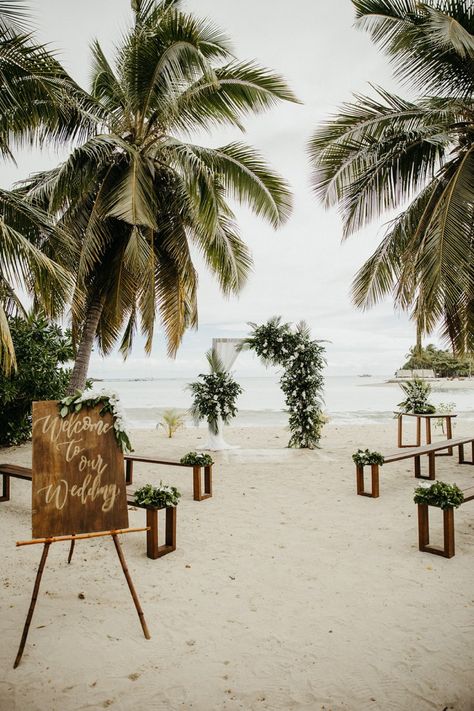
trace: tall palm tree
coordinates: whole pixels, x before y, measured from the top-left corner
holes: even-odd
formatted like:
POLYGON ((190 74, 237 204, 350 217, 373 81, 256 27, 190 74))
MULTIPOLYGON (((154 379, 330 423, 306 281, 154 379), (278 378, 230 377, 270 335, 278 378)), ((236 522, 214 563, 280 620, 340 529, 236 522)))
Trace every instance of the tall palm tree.
POLYGON ((251 147, 239 142, 212 149, 186 141, 191 132, 227 124, 241 129, 244 116, 264 110, 281 99, 295 101, 294 95, 281 78, 252 62, 238 62, 233 58, 227 38, 214 26, 181 11, 179 0, 134 0, 134 21, 119 47, 114 62, 109 62, 97 41, 92 44, 93 65, 91 94, 104 113, 97 121, 95 135, 73 151, 67 161, 54 170, 35 175, 23 188, 29 200, 59 217, 59 224, 75 237, 81 251, 77 267, 77 288, 73 298, 78 312, 72 323, 79 346, 70 389, 83 388, 94 341, 105 354, 119 341, 124 357, 128 354, 138 325, 146 337, 146 351, 150 351, 156 317, 161 316, 171 355, 176 352, 185 329, 197 323, 197 276, 190 250, 199 250, 225 295, 241 290, 251 266, 251 256, 237 229, 228 198, 248 204, 252 210, 278 228, 290 212, 290 194, 286 184, 251 147))
MULTIPOLYGON (((15 146, 46 141, 61 143, 86 136, 92 125, 88 117, 95 104, 70 79, 57 61, 43 46, 35 44, 29 30, 28 18, 23 3, 0 0, 0 154, 6 159, 14 160, 15 146)), ((72 276, 52 258, 52 254, 70 254, 74 247, 71 238, 53 225, 51 218, 39 208, 27 204, 16 194, 0 189, 0 366, 7 374, 15 365, 15 354, 8 324, 8 316, 23 310, 15 291, 20 285, 23 291, 30 293, 48 315, 54 316, 62 309, 73 284, 72 276)))
POLYGON ((315 171, 313 180, 316 193, 326 206, 338 205, 343 221, 345 238, 387 212, 408 205, 388 226, 380 244, 356 275, 353 285, 353 296, 356 306, 367 308, 392 293, 396 304, 410 311, 418 326, 418 334, 430 332, 442 320, 444 334, 458 351, 474 348, 474 7, 471 0, 352 0, 356 13, 356 26, 367 31, 391 59, 397 77, 422 94, 418 100, 408 100, 379 88, 370 96, 356 96, 353 102, 344 104, 335 117, 325 122, 316 132, 309 146, 315 171))

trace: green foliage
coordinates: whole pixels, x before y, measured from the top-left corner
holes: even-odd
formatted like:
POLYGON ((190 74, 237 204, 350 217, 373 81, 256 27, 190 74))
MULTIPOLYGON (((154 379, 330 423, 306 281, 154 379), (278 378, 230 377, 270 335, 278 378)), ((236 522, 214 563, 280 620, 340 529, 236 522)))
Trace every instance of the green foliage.
POLYGON ((427 401, 431 393, 431 386, 421 379, 415 379, 399 384, 406 396, 406 399, 398 404, 402 412, 421 414, 432 414, 436 412, 436 407, 427 401))
POLYGON ((415 319, 421 332, 430 333, 441 320, 444 338, 459 352, 474 350, 474 272, 472 268, 474 257, 474 135, 472 117, 474 102, 474 3, 463 0, 432 0, 428 3, 411 0, 352 0, 356 11, 357 23, 390 58, 397 76, 421 94, 411 101, 375 86, 370 96, 356 95, 353 101, 343 104, 335 117, 327 120, 318 128, 310 144, 315 191, 326 207, 338 206, 343 220, 344 235, 348 236, 392 211, 404 209, 397 217, 389 222, 381 243, 355 276, 352 299, 359 308, 367 308, 389 296, 415 319))
POLYGON ((414 500, 416 504, 425 504, 438 507, 445 509, 454 507, 458 508, 464 500, 464 495, 461 489, 455 484, 450 484, 440 481, 430 484, 421 485, 415 489, 414 500))
POLYGON ((182 494, 178 490, 178 489, 169 485, 165 485, 160 481, 160 486, 155 486, 151 484, 147 484, 141 487, 134 492, 134 497, 135 503, 142 505, 146 505, 158 508, 171 507, 176 507, 182 494))
POLYGON ((70 332, 63 333, 60 327, 50 323, 43 315, 33 314, 26 318, 12 317, 8 319, 8 323, 17 358, 17 371, 8 375, 0 373, 0 446, 18 445, 31 437, 31 408, 33 400, 54 400, 63 397, 69 381, 70 371, 61 367, 73 357, 70 332))
POLYGON ((380 452, 376 451, 371 451, 368 449, 363 450, 359 449, 351 456, 355 464, 364 466, 365 465, 375 464, 384 465, 384 457, 380 452))
POLYGON ((172 438, 177 430, 184 426, 185 420, 185 416, 179 413, 173 409, 169 409, 164 411, 162 417, 162 421, 158 425, 158 427, 161 427, 167 431, 168 438, 172 438))
POLYGON ((207 466, 211 466, 214 462, 210 454, 202 453, 198 453, 194 451, 189 452, 180 459, 180 463, 187 465, 207 466))
POLYGON ((284 366, 284 372, 280 379, 280 383, 289 413, 289 427, 291 435, 288 446, 298 448, 318 448, 322 429, 327 418, 322 412, 322 396, 323 380, 322 371, 325 363, 324 350, 319 341, 311 340, 309 328, 302 322, 293 329, 289 323, 281 323, 281 317, 274 317, 261 326, 251 323, 253 334, 245 340, 243 347, 254 350, 266 363, 284 366))
POLYGON ((418 369, 432 369, 437 377, 466 377, 470 376, 474 369, 474 357, 470 353, 463 356, 457 356, 449 351, 436 348, 433 344, 429 344, 426 348, 419 350, 415 346, 410 349, 406 362, 402 367, 409 370, 418 369))
POLYGON ((58 405, 59 413, 62 418, 66 417, 71 414, 78 413, 84 408, 92 408, 98 405, 102 406, 99 413, 102 417, 107 413, 111 413, 113 418, 115 436, 120 449, 125 453, 133 451, 129 436, 125 427, 125 417, 118 396, 113 392, 103 390, 99 393, 92 393, 89 391, 77 391, 73 394, 61 399, 58 405))
POLYGON ((243 391, 241 387, 228 372, 220 371, 207 374, 199 374, 198 380, 188 386, 193 395, 193 402, 190 411, 196 423, 202 420, 207 420, 210 429, 213 434, 217 434, 219 417, 225 425, 237 414, 236 399, 243 391))

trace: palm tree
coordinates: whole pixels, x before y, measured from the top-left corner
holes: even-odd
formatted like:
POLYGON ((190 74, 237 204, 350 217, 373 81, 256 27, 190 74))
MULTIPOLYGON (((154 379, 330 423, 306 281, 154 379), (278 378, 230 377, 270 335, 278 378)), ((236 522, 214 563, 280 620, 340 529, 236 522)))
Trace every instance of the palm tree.
MULTIPOLYGON (((86 136, 91 126, 88 115, 95 105, 70 79, 55 58, 43 47, 34 43, 31 35, 23 3, 0 0, 0 153, 4 158, 14 160, 14 146, 48 140, 60 143, 86 136)), ((0 366, 7 374, 16 366, 14 350, 7 317, 24 311, 15 291, 19 284, 49 316, 55 316, 62 309, 73 284, 72 276, 52 258, 52 254, 70 255, 75 245, 69 236, 54 226, 50 217, 38 207, 32 206, 22 201, 19 195, 0 188, 0 366)))
POLYGON ((418 100, 408 100, 378 88, 372 96, 356 96, 354 102, 344 104, 336 117, 322 124, 309 145, 315 171, 313 180, 316 193, 326 206, 339 205, 346 237, 389 211, 408 205, 388 226, 380 245, 358 272, 353 283, 353 300, 358 307, 369 307, 391 293, 396 304, 411 313, 417 322, 418 342, 442 320, 444 334, 458 351, 474 348, 474 271, 473 267, 474 209, 474 6, 471 0, 352 0, 356 11, 356 26, 367 31, 375 42, 390 56, 397 77, 422 93, 418 100))
POLYGON ((93 65, 91 94, 102 110, 94 135, 71 153, 70 158, 56 169, 36 175, 23 188, 29 200, 59 217, 59 224, 72 235, 80 246, 74 302, 77 311, 72 326, 79 346, 71 381, 71 390, 84 387, 94 341, 105 354, 118 342, 124 357, 129 353, 137 326, 145 334, 147 353, 151 349, 155 320, 160 315, 171 355, 175 354, 185 329, 197 324, 197 276, 190 249, 199 251, 225 294, 239 293, 250 270, 251 256, 239 235, 228 197, 243 202, 277 228, 290 212, 290 195, 286 183, 268 167, 256 151, 239 141, 217 148, 207 148, 185 140, 193 131, 228 125, 242 128, 242 118, 268 108, 279 100, 297 100, 281 78, 251 62, 236 62, 227 39, 216 27, 181 11, 179 0, 133 2, 134 22, 118 49, 115 62, 109 62, 97 41, 92 44, 93 65))

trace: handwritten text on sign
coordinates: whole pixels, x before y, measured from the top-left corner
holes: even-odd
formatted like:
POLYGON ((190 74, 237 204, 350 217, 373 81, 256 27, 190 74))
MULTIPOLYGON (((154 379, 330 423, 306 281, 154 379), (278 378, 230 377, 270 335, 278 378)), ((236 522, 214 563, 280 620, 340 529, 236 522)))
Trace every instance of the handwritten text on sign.
POLYGON ((123 457, 115 438, 112 415, 108 412, 104 417, 99 414, 101 407, 87 408, 63 418, 59 415, 57 402, 34 402, 33 409, 33 537, 40 537, 126 528, 128 524, 124 475, 123 457))

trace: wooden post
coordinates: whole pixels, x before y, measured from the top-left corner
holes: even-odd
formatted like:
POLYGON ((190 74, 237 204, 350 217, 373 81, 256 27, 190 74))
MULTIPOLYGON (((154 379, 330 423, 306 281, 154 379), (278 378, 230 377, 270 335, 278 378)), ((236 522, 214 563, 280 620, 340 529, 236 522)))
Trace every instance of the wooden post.
MULTIPOLYGON (((446 429, 447 439, 451 439, 453 438, 452 429, 452 417, 448 415, 446 418, 446 429)), ((451 446, 449 449, 448 447, 448 452, 449 456, 453 456, 453 449, 451 446)))
POLYGON ((416 430, 416 438, 417 436, 416 442, 416 446, 421 446, 421 418, 417 416, 416 421, 417 419, 416 430))
POLYGON ((20 663, 26 642, 37 599, 42 576, 51 543, 52 542, 45 542, 44 545, 42 555, 36 577, 35 583, 31 600, 20 643, 18 651, 14 664, 14 668, 17 668, 20 663))
POLYGON ((118 537, 116 533, 111 533, 119 559, 130 591, 138 614, 144 635, 146 639, 151 639, 150 635, 142 609, 130 575, 128 569, 118 537))
POLYGON ((70 544, 70 548, 68 558, 68 564, 72 563, 71 562, 75 546, 75 537, 73 537, 70 544))
POLYGON ((374 498, 379 498, 379 464, 371 464, 371 485, 372 489, 370 493, 365 491, 364 473, 364 465, 356 465, 356 486, 358 495, 374 498))
POLYGON ((427 477, 431 480, 435 480, 435 463, 436 461, 434 452, 430 452, 428 455, 428 460, 429 464, 428 466, 429 472, 429 476, 427 477))
POLYGON ((448 558, 452 558, 455 554, 454 521, 454 508, 452 507, 443 510, 443 549, 437 548, 429 545, 429 508, 427 504, 418 504, 418 521, 419 543, 419 551, 426 552, 448 558))
POLYGON ((2 477, 2 495, 0 498, 0 502, 7 501, 11 500, 10 499, 10 476, 7 474, 3 474, 2 477))
POLYGON ((147 557, 154 560, 176 550, 176 507, 167 507, 164 509, 146 509, 147 526, 150 527, 147 533, 147 557), (159 510, 165 510, 165 545, 159 545, 159 510))
POLYGON ((398 415, 398 447, 402 449, 402 415, 400 412, 398 415))
POLYGON ((421 466, 420 459, 421 459, 419 455, 418 455, 414 457, 414 473, 416 478, 422 478, 421 475, 421 466))
POLYGON ((459 445, 458 446, 458 453, 459 457, 458 458, 459 464, 463 464, 465 463, 464 456, 464 446, 465 445, 461 444, 459 445))
POLYGON ((193 499, 197 501, 201 501, 212 497, 212 467, 202 467, 197 465, 193 466, 193 499), (203 468, 204 468, 204 493, 202 493, 202 485, 201 480, 203 468))
POLYGON ((201 466, 193 466, 193 496, 194 500, 201 501, 201 466))
POLYGON ((431 418, 427 417, 425 418, 426 436, 426 443, 427 445, 431 444, 432 440, 431 427, 431 418))
POLYGON ((126 485, 129 485, 133 483, 133 466, 134 462, 130 459, 126 459, 125 462, 125 479, 126 485))
POLYGON ((373 498, 379 498, 379 464, 371 464, 371 473, 372 495, 373 498))

